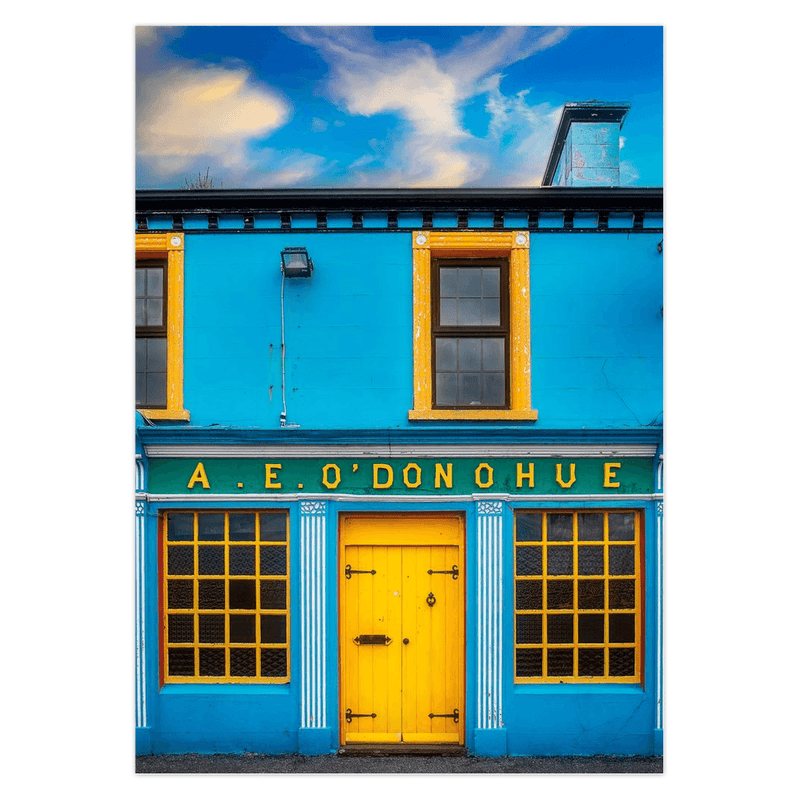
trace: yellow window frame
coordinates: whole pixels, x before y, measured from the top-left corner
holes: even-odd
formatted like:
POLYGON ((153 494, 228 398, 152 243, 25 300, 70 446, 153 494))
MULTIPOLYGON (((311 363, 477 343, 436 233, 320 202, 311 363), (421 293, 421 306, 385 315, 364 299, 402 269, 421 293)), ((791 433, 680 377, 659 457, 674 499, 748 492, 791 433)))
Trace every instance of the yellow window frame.
POLYGON ((514 674, 516 684, 601 683, 641 684, 643 680, 643 658, 644 642, 643 619, 643 576, 642 512, 635 509, 612 509, 582 508, 567 511, 563 509, 544 509, 532 511, 520 511, 515 514, 514 561, 515 600, 514 607, 514 674), (530 610, 517 608, 517 586, 520 581, 542 582, 542 608, 530 610), (572 581, 572 608, 548 609, 547 581, 572 581), (579 608, 578 583, 581 579, 603 584, 603 608, 579 608), (546 531, 549 515, 572 515, 573 540, 564 542, 548 539, 546 531), (625 575, 613 573, 609 563, 610 557, 609 548, 634 546, 634 573, 625 575), (612 607, 609 595, 610 580, 635 582, 634 607, 612 607), (618 643, 610 640, 610 615, 629 615, 633 617, 634 631, 634 642, 618 643), (517 525, 520 516, 531 513, 542 514, 542 539, 534 541, 523 541, 518 538, 517 525), (603 538, 595 540, 578 538, 578 514, 603 514, 603 538), (634 518, 634 540, 611 539, 609 531, 609 514, 632 514, 634 518), (603 573, 579 574, 579 546, 603 549, 603 573), (533 650, 542 652, 542 676, 517 675, 517 654, 522 650, 533 650), (541 643, 517 643, 517 621, 520 616, 540 617, 541 643), (520 575, 518 561, 520 549, 540 546, 542 553, 541 575, 520 575), (550 650, 571 651, 573 661, 573 675, 547 675, 547 658, 550 650), (548 549, 567 548, 572 549, 572 573, 548 575, 548 549), (579 619, 582 615, 603 618, 603 642, 579 642, 579 619), (634 675, 612 675, 610 668, 611 650, 634 649, 634 675), (572 628, 572 643, 548 642, 549 617, 554 615, 570 619, 572 628), (578 650, 595 650, 603 652, 603 675, 580 674, 578 650))
POLYGON ((531 408, 530 343, 530 239, 528 231, 414 231, 413 236, 413 366, 414 374, 413 407, 408 413, 409 420, 465 419, 488 420, 538 420, 538 412, 531 408), (509 259, 510 318, 509 322, 510 368, 510 389, 509 408, 433 409, 433 404, 431 274, 431 258, 474 258, 503 257, 509 259))
POLYGON ((137 408, 139 412, 148 419, 159 420, 177 420, 190 421, 190 412, 184 408, 183 386, 184 382, 183 334, 184 326, 184 235, 175 233, 149 233, 135 235, 135 254, 137 259, 158 258, 167 258, 167 408, 137 408))
POLYGON ((161 558, 162 580, 162 639, 161 684, 289 684, 291 677, 290 641, 291 637, 290 580, 290 532, 288 512, 283 510, 241 509, 230 511, 206 509, 197 511, 164 511, 162 518, 162 553, 161 558), (251 610, 231 609, 226 588, 223 609, 204 609, 199 606, 199 580, 246 580, 251 578, 256 582, 255 608, 251 610), (231 641, 230 618, 237 615, 256 616, 256 639, 259 639, 260 621, 263 616, 283 617, 285 621, 286 641, 282 643, 245 643, 231 641), (230 572, 230 547, 255 546, 255 569, 253 576, 230 572), (192 580, 193 603, 191 609, 170 608, 168 598, 170 580, 192 580), (206 541, 199 538, 199 516, 204 513, 224 514, 224 538, 217 541, 206 541), (285 548, 286 566, 285 575, 261 574, 261 547, 285 548), (199 546, 219 547, 224 553, 224 572, 217 575, 200 574, 199 546), (172 675, 169 671, 169 654, 171 649, 190 649, 194 649, 194 676, 172 675), (286 602, 284 609, 264 608, 261 604, 261 583, 267 581, 284 581, 286 602), (234 540, 230 538, 230 514, 255 514, 254 541, 234 540), (231 651, 235 649, 256 650, 255 676, 231 675, 231 651), (191 541, 169 539, 167 520, 168 514, 183 514, 193 517, 193 537, 191 541), (224 641, 216 643, 200 642, 200 614, 225 619, 224 641), (261 538, 261 518, 263 514, 282 515, 286 520, 286 541, 272 541, 261 538), (200 648, 225 652, 225 675, 200 675, 200 648), (286 652, 286 676, 261 676, 261 653, 265 650, 286 652), (193 642, 169 642, 169 620, 171 616, 193 616, 193 642), (169 573, 169 546, 193 550, 193 572, 173 575, 169 573))

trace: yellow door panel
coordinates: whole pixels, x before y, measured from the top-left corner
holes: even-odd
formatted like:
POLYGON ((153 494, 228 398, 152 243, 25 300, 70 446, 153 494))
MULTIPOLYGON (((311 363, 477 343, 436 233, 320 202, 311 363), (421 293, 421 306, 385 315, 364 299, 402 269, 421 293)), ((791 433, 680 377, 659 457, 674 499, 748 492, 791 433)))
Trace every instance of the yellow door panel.
POLYGON ((342 686, 341 719, 342 742, 463 742, 464 653, 463 520, 455 515, 354 515, 343 518, 340 556, 341 640, 342 686))

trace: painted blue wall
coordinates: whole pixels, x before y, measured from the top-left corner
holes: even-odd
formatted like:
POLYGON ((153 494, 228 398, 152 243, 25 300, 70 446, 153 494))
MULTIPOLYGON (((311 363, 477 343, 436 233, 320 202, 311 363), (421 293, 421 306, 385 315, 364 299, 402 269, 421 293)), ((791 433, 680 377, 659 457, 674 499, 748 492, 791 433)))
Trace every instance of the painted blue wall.
MULTIPOLYGON (((288 421, 309 429, 420 427, 407 419, 412 403, 412 308, 411 233, 296 233, 247 235, 229 233, 185 234, 185 402, 193 426, 222 425, 267 428, 279 427, 281 407, 281 294, 280 251, 285 246, 307 246, 314 262, 313 278, 285 281, 286 398, 288 421)), ((661 232, 531 233, 531 287, 532 407, 539 411, 538 428, 641 426, 659 420, 662 409, 662 258, 656 248, 661 232)))

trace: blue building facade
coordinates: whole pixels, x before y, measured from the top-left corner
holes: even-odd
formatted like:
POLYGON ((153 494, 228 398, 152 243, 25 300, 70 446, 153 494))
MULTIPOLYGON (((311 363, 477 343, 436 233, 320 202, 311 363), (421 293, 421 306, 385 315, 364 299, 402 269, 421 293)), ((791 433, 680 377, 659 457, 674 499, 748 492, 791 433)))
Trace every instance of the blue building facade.
POLYGON ((136 636, 136 739, 137 753, 207 752, 326 753, 345 748, 460 748, 479 755, 660 754, 662 749, 661 547, 662 543, 662 190, 618 186, 618 139, 626 105, 566 106, 541 189, 141 191, 137 193, 136 636))

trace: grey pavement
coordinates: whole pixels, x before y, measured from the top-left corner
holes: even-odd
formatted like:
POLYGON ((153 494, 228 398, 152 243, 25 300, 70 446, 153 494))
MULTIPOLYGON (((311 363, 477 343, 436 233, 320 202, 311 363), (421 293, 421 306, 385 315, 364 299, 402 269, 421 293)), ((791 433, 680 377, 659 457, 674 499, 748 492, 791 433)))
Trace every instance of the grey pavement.
POLYGON ((663 773, 663 758, 659 756, 641 757, 512 757, 492 758, 463 755, 451 756, 423 756, 403 755, 381 756, 345 756, 335 755, 308 756, 296 755, 268 756, 256 754, 232 755, 219 754, 213 755, 185 754, 181 755, 153 755, 136 757, 136 772, 140 774, 171 773, 340 773, 408 774, 433 773, 451 774, 466 773, 663 773))

